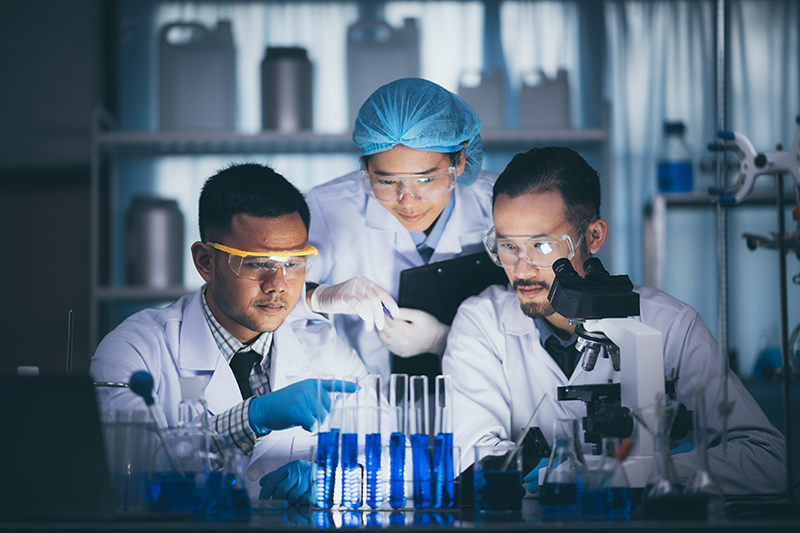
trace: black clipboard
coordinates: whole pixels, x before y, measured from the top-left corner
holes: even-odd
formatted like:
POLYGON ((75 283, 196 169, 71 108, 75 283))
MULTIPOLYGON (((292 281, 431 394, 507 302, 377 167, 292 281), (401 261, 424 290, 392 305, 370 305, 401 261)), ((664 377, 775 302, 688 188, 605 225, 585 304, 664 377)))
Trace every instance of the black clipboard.
POLYGON ((447 325, 451 325, 460 304, 467 298, 478 294, 492 284, 506 285, 509 281, 505 271, 493 263, 487 253, 484 251, 401 271, 400 276, 398 303, 400 307, 419 309, 434 315, 439 321, 447 325))

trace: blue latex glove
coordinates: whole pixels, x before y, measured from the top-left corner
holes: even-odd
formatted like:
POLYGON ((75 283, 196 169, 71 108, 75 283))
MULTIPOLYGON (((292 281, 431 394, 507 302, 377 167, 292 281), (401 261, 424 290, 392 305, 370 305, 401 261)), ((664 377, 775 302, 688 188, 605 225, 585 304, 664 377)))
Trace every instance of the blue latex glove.
POLYGON ((295 460, 262 477, 259 482, 262 488, 259 495, 260 499, 286 500, 289 504, 310 505, 313 486, 312 465, 309 461, 295 460))
POLYGON ((322 380, 324 390, 319 394, 323 404, 318 407, 317 379, 310 378, 253 399, 250 404, 249 411, 249 423, 252 430, 258 435, 264 435, 274 430, 279 430, 299 426, 308 431, 312 431, 316 424, 324 421, 330 409, 330 397, 328 393, 333 391, 336 386, 336 392, 354 393, 358 388, 355 383, 330 380, 322 380))
POLYGON ((549 458, 545 457, 538 464, 533 470, 524 477, 528 491, 529 492, 534 495, 539 495, 539 473, 540 469, 547 466, 549 462, 549 458))

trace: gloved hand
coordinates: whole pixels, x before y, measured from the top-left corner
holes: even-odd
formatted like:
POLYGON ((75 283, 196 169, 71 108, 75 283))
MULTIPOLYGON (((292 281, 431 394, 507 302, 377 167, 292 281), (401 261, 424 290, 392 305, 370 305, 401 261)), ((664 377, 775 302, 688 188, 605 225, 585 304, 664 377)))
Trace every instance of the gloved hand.
POLYGON ((357 391, 357 385, 351 382, 328 380, 322 380, 323 390, 319 396, 323 404, 318 406, 317 379, 311 378, 293 384, 286 387, 255 398, 251 402, 249 408, 249 421, 251 429, 258 435, 265 435, 271 431, 300 426, 308 431, 312 431, 318 422, 323 423, 330 409, 330 397, 328 393, 333 391, 351 393, 357 391))
POLYGON ((539 472, 543 467, 547 467, 550 458, 544 457, 534 469, 523 478, 526 483, 527 488, 528 492, 534 495, 538 496, 539 492, 539 472))
POLYGON ((374 325, 380 332, 384 327, 385 321, 384 306, 394 316, 399 307, 390 294, 384 289, 365 277, 355 277, 345 282, 334 285, 328 285, 322 284, 316 287, 311 294, 310 303, 311 310, 317 313, 336 314, 357 314, 365 323, 366 330, 371 331, 374 325))
POLYGON ((443 355, 446 345, 446 341, 450 328, 439 321, 433 315, 421 310, 406 308, 399 308, 394 314, 394 320, 388 321, 379 336, 385 347, 395 354, 401 357, 409 357, 424 353, 433 353, 443 355))
POLYGON ((314 486, 312 475, 312 466, 310 462, 299 460, 295 460, 262 477, 259 482, 262 488, 259 495, 259 499, 287 500, 289 504, 310 505, 314 486))

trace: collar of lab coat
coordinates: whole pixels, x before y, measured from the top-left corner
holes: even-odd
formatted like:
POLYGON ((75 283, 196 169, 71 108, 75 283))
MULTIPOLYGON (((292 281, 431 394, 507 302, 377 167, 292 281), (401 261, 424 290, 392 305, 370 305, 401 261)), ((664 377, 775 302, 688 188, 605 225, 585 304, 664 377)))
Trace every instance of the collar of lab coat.
POLYGON ((535 332, 538 332, 534 320, 524 314, 520 306, 519 300, 510 283, 506 288, 506 297, 504 301, 505 304, 502 309, 501 324, 503 324, 506 333, 510 335, 521 336, 528 335, 535 332))
POLYGON ((579 364, 568 380, 563 371, 542 345, 540 339, 541 334, 538 329, 534 320, 524 314, 520 306, 518 298, 510 283, 506 289, 504 304, 501 313, 501 322, 507 334, 521 337, 535 333, 535 341, 532 345, 531 353, 538 354, 552 373, 556 375, 565 383, 571 383, 584 372, 579 364))
MULTIPOLYGON (((204 392, 204 397, 212 414, 218 414, 241 402, 242 398, 234 375, 228 363, 219 350, 203 314, 200 290, 193 297, 185 310, 179 345, 177 363, 181 372, 185 370, 196 372, 213 372, 204 392)), ((273 390, 281 388, 292 382, 292 377, 308 372, 308 360, 303 355, 303 350, 292 329, 285 322, 274 332, 271 350, 272 358, 270 370, 270 380, 273 390)))

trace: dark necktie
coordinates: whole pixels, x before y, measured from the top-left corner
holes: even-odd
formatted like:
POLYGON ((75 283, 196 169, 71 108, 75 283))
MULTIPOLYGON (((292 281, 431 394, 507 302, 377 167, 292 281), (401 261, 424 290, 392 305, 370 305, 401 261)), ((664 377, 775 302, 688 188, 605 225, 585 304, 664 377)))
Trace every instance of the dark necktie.
POLYGON ((261 362, 262 356, 251 349, 245 351, 236 352, 230 362, 230 366, 236 378, 243 399, 247 399, 253 395, 249 380, 249 377, 255 364, 261 362))
POLYGON ((544 347, 558 364, 569 380, 576 365, 576 358, 578 354, 574 343, 564 347, 555 336, 552 335, 544 341, 544 347))
POLYGON ((417 249, 425 264, 429 264, 428 263, 434 251, 434 249, 423 243, 418 245, 417 244, 417 249))

